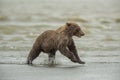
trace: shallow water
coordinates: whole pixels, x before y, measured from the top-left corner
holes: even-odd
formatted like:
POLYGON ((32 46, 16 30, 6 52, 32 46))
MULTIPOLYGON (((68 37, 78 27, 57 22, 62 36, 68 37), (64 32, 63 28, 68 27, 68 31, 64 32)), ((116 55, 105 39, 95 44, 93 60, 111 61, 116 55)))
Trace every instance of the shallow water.
POLYGON ((98 80, 96 79, 103 80, 119 80, 120 66, 120 9, 119 0, 0 0, 0 80, 36 80, 40 80, 38 79, 45 80, 75 80, 74 77, 76 77, 76 80, 98 80), (47 61, 47 57, 49 57, 45 54, 41 54, 33 63, 35 64, 32 66, 28 66, 24 63, 26 63, 26 59, 34 41, 37 36, 46 30, 52 29, 56 29, 60 26, 65 24, 68 21, 73 21, 78 23, 81 27, 85 33, 85 37, 79 38, 73 37, 75 41, 79 55, 84 62, 85 60, 86 64, 85 65, 81 65, 73 63, 65 57, 58 52, 57 53, 55 66, 51 68, 46 65, 48 63, 47 61), (75 73, 77 74, 72 74, 75 73))
POLYGON ((60 79, 65 80, 98 80, 96 79, 101 80, 119 80, 120 78, 119 73, 120 71, 119 66, 120 68, 120 64, 116 63, 109 63, 111 64, 105 63, 100 64, 98 63, 91 63, 86 65, 82 66, 84 65, 67 64, 60 66, 60 65, 53 67, 51 67, 39 65, 30 66, 26 65, 16 65, 4 64, 0 65, 0 79, 3 80, 22 80, 20 79, 25 80, 62 80, 60 79), (2 71, 2 75, 1 73, 2 71))
MULTIPOLYGON (((33 43, 36 37, 41 33, 46 30, 53 29, 55 29, 64 24, 68 21, 73 21, 78 23, 81 27, 85 33, 85 36, 79 39, 79 38, 74 37, 75 42, 77 47, 77 49, 82 60, 86 62, 120 62, 120 17, 119 0, 67 0, 50 0, 52 1, 46 0, 16 0, 10 0, 12 1, 6 0, 0 0, 0 63, 25 63, 26 59, 26 58, 33 43)), ((64 61, 71 62, 65 58, 58 52, 56 53, 58 53, 56 61, 60 63, 66 62, 64 61)), ((36 62, 43 62, 44 64, 44 60, 47 60, 47 55, 42 54, 40 57, 41 60, 37 59, 36 62)))
MULTIPOLYGON (((1 0, 0 3, 0 63, 5 64, 14 64, 12 63, 19 64, 23 64, 26 62, 26 58, 33 43, 36 37, 44 31, 47 30, 51 29, 55 29, 64 24, 68 21, 74 21, 78 23, 82 28, 86 35, 80 39, 75 37, 74 38, 77 48, 78 52, 81 57, 81 59, 88 63, 91 62, 95 62, 112 63, 116 62, 119 63, 120 61, 120 36, 119 38, 120 32, 120 12, 119 7, 118 0, 105 0, 107 1, 101 0, 98 1, 94 0, 65 0, 67 1, 62 0, 58 1, 59 0, 50 0, 52 1, 44 0, 19 0, 21 1, 15 0, 10 0, 12 1, 6 0, 1 0)), ((59 65, 65 62, 67 63, 71 63, 68 59, 63 56, 58 52, 56 61, 59 65)), ((43 54, 41 54, 39 58, 35 60, 35 63, 42 64, 46 63, 47 57, 47 55, 43 54)))

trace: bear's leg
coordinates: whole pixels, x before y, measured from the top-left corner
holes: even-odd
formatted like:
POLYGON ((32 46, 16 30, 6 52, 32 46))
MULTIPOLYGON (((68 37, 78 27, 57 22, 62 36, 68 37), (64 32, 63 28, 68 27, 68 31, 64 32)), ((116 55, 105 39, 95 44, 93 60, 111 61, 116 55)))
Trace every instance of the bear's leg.
POLYGON ((38 57, 41 51, 42 50, 38 50, 32 49, 29 54, 28 58, 27 59, 27 64, 32 64, 32 61, 37 57, 38 57))
POLYGON ((71 44, 68 45, 68 48, 72 53, 77 60, 78 63, 80 64, 84 64, 86 63, 82 61, 78 55, 76 48, 76 47, 73 40, 72 39, 71 44))
POLYGON ((48 57, 49 65, 53 65, 55 61, 55 52, 51 52, 53 53, 49 53, 48 57))
POLYGON ((62 46, 64 47, 58 50, 62 53, 62 54, 68 58, 73 62, 76 63, 77 61, 77 60, 72 53, 72 52, 67 49, 65 48, 67 47, 62 46))

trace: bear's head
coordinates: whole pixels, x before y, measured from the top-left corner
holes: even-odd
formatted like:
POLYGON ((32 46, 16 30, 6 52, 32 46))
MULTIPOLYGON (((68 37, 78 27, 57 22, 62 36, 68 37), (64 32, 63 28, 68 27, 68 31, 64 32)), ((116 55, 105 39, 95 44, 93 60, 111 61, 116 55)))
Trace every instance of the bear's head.
POLYGON ((66 31, 67 31, 69 35, 74 36, 80 37, 85 35, 84 32, 83 32, 78 24, 71 22, 67 22, 66 25, 66 31))

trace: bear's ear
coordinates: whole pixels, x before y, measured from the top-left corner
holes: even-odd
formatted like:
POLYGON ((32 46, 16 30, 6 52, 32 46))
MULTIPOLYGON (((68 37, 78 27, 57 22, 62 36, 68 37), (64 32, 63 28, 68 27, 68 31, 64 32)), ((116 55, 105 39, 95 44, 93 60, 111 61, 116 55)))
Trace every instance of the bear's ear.
POLYGON ((71 23, 67 22, 66 24, 67 26, 71 26, 71 23))

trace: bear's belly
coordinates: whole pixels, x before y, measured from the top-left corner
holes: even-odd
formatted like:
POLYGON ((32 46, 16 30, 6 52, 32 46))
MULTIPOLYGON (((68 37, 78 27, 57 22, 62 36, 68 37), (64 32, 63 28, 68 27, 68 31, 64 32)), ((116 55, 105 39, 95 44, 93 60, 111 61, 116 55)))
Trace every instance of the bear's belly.
POLYGON ((57 50, 53 44, 52 45, 47 43, 43 43, 45 44, 42 44, 41 48, 42 52, 49 53, 50 53, 54 50, 57 50))
POLYGON ((47 53, 52 53, 53 51, 57 51, 57 49, 42 49, 42 52, 47 53))

